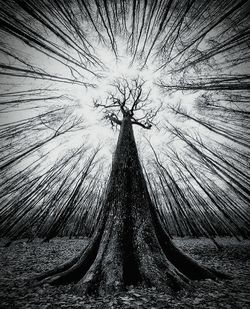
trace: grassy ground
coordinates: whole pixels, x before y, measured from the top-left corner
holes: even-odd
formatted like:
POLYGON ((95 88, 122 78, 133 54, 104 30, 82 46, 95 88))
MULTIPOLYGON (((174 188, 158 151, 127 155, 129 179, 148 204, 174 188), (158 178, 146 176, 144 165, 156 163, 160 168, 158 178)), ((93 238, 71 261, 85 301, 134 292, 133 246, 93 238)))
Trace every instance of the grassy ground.
POLYGON ((0 239, 0 308, 16 309, 29 308, 47 309, 62 308, 81 308, 85 309, 98 308, 145 308, 149 309, 162 308, 202 308, 210 309, 219 308, 246 309, 250 308, 250 294, 249 279, 250 271, 249 264, 250 241, 246 240, 240 242, 230 238, 221 238, 217 240, 223 247, 222 251, 218 251, 210 240, 204 238, 200 239, 188 239, 174 238, 175 243, 186 252, 205 265, 219 269, 229 273, 235 277, 231 280, 218 281, 206 280, 199 282, 193 282, 189 290, 180 292, 176 295, 170 295, 151 289, 138 289, 131 286, 128 291, 111 296, 93 298, 73 294, 69 287, 65 286, 59 288, 46 285, 39 287, 31 286, 26 279, 37 273, 50 269, 75 255, 86 245, 87 241, 82 239, 75 240, 63 238, 53 240, 49 243, 42 243, 37 240, 31 243, 27 243, 23 240, 14 242, 10 247, 4 247, 6 240, 0 239))

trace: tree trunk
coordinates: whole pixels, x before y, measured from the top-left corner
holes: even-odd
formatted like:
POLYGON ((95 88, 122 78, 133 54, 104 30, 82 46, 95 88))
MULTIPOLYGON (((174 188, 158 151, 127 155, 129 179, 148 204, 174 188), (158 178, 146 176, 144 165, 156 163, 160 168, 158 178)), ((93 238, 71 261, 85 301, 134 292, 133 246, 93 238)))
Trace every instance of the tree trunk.
POLYGON ((81 254, 69 262, 53 270, 39 276, 39 280, 44 279, 54 285, 75 283, 75 287, 78 291, 91 294, 104 294, 122 290, 131 285, 152 286, 169 291, 176 290, 186 286, 190 279, 215 278, 221 274, 201 266, 177 249, 163 228, 157 216, 152 202, 148 192, 146 183, 139 160, 130 117, 124 116, 122 123, 115 154, 112 164, 112 169, 103 206, 103 212, 97 229, 91 241, 81 254))

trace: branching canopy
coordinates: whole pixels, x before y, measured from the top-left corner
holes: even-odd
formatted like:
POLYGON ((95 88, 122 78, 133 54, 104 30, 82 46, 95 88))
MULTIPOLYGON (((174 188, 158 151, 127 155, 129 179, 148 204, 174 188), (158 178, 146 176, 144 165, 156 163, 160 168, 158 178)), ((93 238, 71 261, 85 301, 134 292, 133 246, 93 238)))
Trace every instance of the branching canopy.
POLYGON ((152 99, 150 97, 151 93, 151 89, 145 92, 144 88, 146 81, 138 76, 138 77, 128 80, 128 78, 123 77, 114 81, 111 85, 115 91, 109 91, 106 99, 104 104, 101 100, 94 100, 94 106, 102 108, 105 114, 104 118, 110 120, 112 127, 116 124, 121 126, 122 120, 119 118, 121 114, 124 117, 130 117, 133 125, 134 124, 138 125, 145 129, 150 129, 152 125, 156 125, 154 121, 155 117, 163 105, 161 104, 156 108, 151 108, 152 99))

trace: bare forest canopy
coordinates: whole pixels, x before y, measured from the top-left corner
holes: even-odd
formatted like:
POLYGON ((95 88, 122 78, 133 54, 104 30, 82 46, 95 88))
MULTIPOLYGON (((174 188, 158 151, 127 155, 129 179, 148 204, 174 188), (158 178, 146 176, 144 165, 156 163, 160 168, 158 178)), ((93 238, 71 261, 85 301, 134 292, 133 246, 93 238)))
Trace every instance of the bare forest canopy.
POLYGON ((140 106, 148 113, 145 125, 151 130, 145 130, 139 125, 135 130, 135 136, 151 196, 160 219, 169 233, 180 236, 187 235, 213 237, 220 235, 230 235, 238 238, 249 236, 249 150, 250 27, 250 6, 248 0, 67 0, 0 0, 0 88, 0 137, 1 141, 0 168, 0 236, 14 239, 24 237, 41 237, 47 239, 61 235, 76 236, 91 235, 99 217, 117 134, 116 120, 110 127, 110 116, 102 108, 114 94, 113 87, 120 77, 128 81, 138 77, 144 80, 142 88, 145 94, 140 106))

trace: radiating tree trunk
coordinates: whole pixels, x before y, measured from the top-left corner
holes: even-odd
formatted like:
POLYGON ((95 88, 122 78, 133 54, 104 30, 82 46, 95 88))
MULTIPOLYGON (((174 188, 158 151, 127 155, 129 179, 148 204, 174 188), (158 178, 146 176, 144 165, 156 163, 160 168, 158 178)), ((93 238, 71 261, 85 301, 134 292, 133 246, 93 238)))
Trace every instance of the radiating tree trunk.
POLYGON ((38 277, 55 285, 75 283, 76 290, 92 294, 99 294, 110 293, 124 289, 129 285, 153 286, 166 291, 177 290, 187 285, 189 279, 215 278, 222 275, 199 265, 176 248, 162 227, 157 217, 154 206, 150 198, 138 156, 130 117, 124 116, 112 165, 112 169, 103 208, 103 212, 97 229, 89 244, 78 257, 67 263, 38 277))

